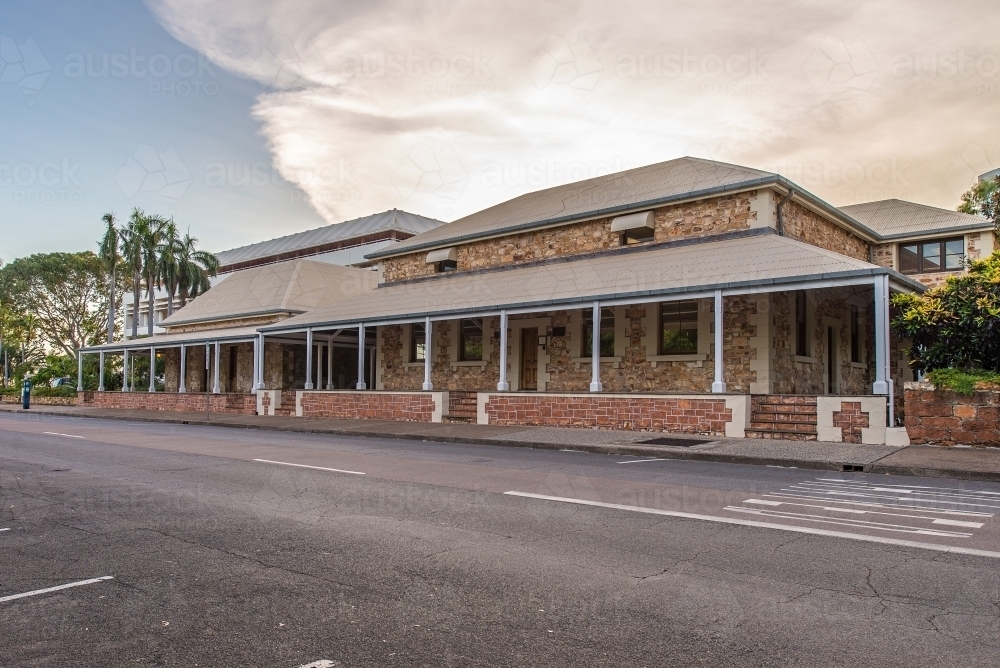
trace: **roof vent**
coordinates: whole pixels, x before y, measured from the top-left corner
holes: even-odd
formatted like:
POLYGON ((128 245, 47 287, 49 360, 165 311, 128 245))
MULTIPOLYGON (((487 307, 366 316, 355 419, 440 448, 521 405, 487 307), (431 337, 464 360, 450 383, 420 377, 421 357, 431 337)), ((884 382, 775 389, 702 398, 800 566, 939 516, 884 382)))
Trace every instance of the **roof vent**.
POLYGON ((623 232, 642 228, 655 229, 654 216, 652 211, 636 213, 623 216, 616 217, 612 220, 611 227, 611 232, 623 232))

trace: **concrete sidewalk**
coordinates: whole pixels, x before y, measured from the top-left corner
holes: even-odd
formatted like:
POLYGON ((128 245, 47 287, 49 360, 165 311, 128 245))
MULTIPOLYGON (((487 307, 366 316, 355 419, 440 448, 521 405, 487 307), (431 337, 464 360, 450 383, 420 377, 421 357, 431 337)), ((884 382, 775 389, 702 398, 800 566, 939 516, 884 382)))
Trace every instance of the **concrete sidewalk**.
POLYGON ((18 405, 0 404, 0 411, 12 414, 94 418, 176 424, 201 425, 339 435, 567 450, 628 456, 679 459, 845 471, 1000 481, 1000 449, 982 448, 915 446, 903 447, 820 442, 727 438, 691 435, 522 426, 502 426, 455 423, 431 423, 215 414, 184 412, 88 408, 76 406, 40 406, 24 411, 18 405), (649 442, 667 438, 668 444, 649 442))

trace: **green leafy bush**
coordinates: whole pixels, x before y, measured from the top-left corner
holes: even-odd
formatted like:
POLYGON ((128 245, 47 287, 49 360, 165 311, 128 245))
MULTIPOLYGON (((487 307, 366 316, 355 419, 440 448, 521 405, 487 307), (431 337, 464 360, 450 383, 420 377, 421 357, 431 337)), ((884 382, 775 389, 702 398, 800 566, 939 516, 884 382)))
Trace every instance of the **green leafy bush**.
POLYGON ((995 386, 1000 387, 1000 373, 988 371, 965 371, 957 369, 937 369, 926 374, 926 378, 938 388, 951 390, 962 395, 972 395, 977 388, 982 389, 986 386, 995 386))
POLYGON ((948 369, 1000 371, 1000 250, 988 258, 970 263, 968 273, 947 278, 944 284, 921 295, 895 294, 891 303, 899 310, 892 322, 893 331, 899 336, 911 340, 910 367, 923 370, 948 369))

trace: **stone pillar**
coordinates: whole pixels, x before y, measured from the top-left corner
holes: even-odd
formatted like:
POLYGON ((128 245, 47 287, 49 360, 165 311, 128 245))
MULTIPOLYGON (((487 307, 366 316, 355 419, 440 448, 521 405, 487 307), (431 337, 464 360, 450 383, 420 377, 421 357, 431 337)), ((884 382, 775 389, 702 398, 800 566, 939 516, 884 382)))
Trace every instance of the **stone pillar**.
POLYGON ((723 361, 724 351, 724 334, 723 295, 721 290, 716 290, 714 299, 715 321, 714 352, 715 361, 714 378, 712 385, 712 393, 726 393, 726 384, 724 381, 724 365, 723 361))

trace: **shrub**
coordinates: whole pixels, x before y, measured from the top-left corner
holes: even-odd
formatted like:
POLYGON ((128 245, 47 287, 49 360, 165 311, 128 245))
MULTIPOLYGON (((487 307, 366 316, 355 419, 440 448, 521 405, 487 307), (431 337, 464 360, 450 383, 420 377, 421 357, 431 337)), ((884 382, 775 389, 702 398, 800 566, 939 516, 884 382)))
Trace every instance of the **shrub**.
POLYGON ((937 369, 926 374, 926 378, 939 388, 951 390, 962 395, 972 395, 976 389, 985 389, 984 386, 1000 386, 1000 373, 988 371, 964 371, 956 369, 937 369))

